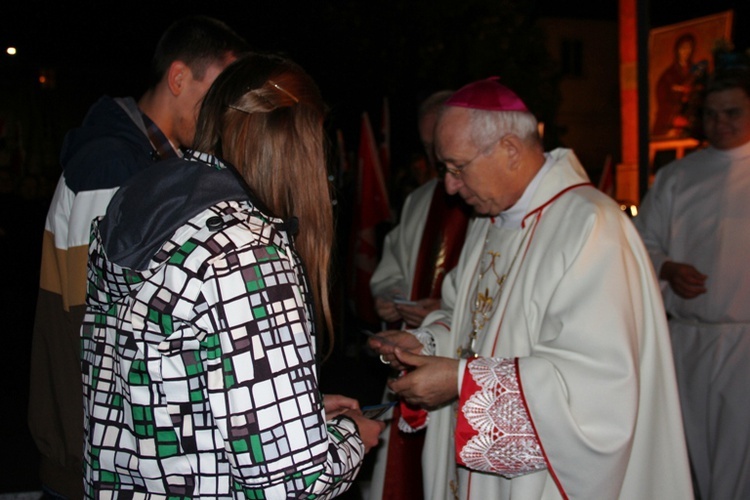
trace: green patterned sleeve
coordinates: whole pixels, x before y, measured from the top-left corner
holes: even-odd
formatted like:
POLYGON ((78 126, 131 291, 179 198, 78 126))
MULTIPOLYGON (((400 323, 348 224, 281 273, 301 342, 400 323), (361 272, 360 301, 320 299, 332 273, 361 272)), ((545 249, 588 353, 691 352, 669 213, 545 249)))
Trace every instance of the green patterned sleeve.
POLYGON ((234 489, 249 498, 295 497, 328 498, 342 493, 349 487, 361 464, 364 448, 353 421, 345 417, 325 423, 323 406, 318 387, 311 327, 305 302, 304 283, 300 283, 299 263, 290 247, 271 244, 240 249, 222 260, 212 262, 213 273, 202 288, 203 314, 199 322, 207 332, 201 343, 206 352, 207 390, 207 407, 223 441, 222 445, 230 465, 234 489))

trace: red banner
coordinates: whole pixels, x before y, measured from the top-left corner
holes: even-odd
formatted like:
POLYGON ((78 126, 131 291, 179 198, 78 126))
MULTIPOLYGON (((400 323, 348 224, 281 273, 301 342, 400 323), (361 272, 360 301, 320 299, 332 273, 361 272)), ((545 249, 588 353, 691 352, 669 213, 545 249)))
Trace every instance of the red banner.
POLYGON ((353 271, 350 280, 352 292, 350 296, 354 303, 355 312, 360 319, 373 323, 377 322, 372 296, 370 292, 369 282, 377 264, 378 254, 376 226, 382 222, 390 220, 391 215, 385 181, 380 162, 379 149, 374 138, 368 115, 364 112, 362 120, 358 159, 357 198, 356 196, 352 236, 353 271))

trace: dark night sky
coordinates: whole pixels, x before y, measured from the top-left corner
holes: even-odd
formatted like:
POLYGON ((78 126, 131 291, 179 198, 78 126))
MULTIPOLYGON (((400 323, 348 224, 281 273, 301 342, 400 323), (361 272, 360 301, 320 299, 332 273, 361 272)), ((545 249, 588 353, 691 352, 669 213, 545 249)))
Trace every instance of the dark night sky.
MULTIPOLYGON (((323 4, 348 6, 361 5, 360 12, 373 11, 370 21, 375 22, 380 18, 374 11, 410 2, 295 1, 276 2, 251 0, 177 1, 148 1, 136 0, 127 2, 93 1, 64 2, 45 0, 8 0, 0 12, 0 45, 18 45, 21 58, 55 66, 63 73, 66 66, 92 74, 100 73, 100 77, 83 79, 92 87, 119 87, 139 82, 135 75, 146 65, 159 34, 172 21, 185 15, 201 13, 221 18, 247 39, 253 47, 270 50, 282 50, 306 66, 311 73, 328 73, 349 65, 366 65, 366 61, 336 60, 337 44, 357 44, 356 40, 335 40, 326 35, 337 30, 330 24, 341 21, 327 17, 323 4)), ((735 37, 740 47, 748 47, 748 2, 743 0, 681 0, 679 11, 667 0, 651 0, 649 7, 651 26, 655 27, 730 9, 735 9, 735 37)), ((617 19, 617 0, 532 0, 523 3, 530 16, 555 16, 617 19)), ((461 26, 453 26, 450 30, 460 30, 461 26)), ((432 3, 456 4, 452 1, 432 3)))
MULTIPOLYGON (((333 30, 330 22, 338 22, 325 15, 323 4, 348 6, 361 5, 360 11, 384 9, 409 2, 385 1, 380 2, 326 1, 292 1, 278 2, 250 0, 179 1, 137 0, 127 2, 93 1, 64 2, 45 0, 8 0, 0 12, 0 43, 18 45, 21 57, 53 65, 83 66, 94 72, 101 67, 105 72, 103 83, 117 87, 119 82, 134 82, 138 79, 123 76, 144 66, 161 31, 173 20, 188 14, 208 14, 222 19, 250 41, 252 46, 263 49, 280 49, 301 62, 307 62, 310 73, 336 71, 337 67, 358 62, 335 60, 335 42, 325 35, 333 30)), ((668 0, 651 0, 649 6, 651 26, 655 27, 734 8, 736 12, 735 37, 744 37, 741 46, 747 47, 747 29, 740 29, 748 25, 748 2, 741 0, 682 0, 678 11, 668 0)), ((524 3, 529 14, 608 19, 617 19, 617 0, 531 0, 524 3)), ((340 40, 345 44, 358 43, 351 40, 340 40)), ((455 0, 433 3, 455 4, 455 0)), ((375 23, 379 16, 373 15, 370 19, 375 23)), ((88 81, 96 87, 96 79, 88 81)), ((459 31, 460 25, 451 28, 459 31)))
MULTIPOLYGON (((8 0, 0 15, 0 46, 16 45, 20 51, 12 65, 54 68, 59 93, 67 96, 64 105, 73 125, 79 121, 86 108, 101 94, 138 96, 142 91, 152 50, 164 28, 177 18, 192 14, 206 14, 222 19, 248 40, 255 49, 281 51, 305 67, 319 84, 325 98, 336 112, 352 121, 365 109, 377 114, 382 95, 389 94, 393 107, 408 108, 413 115, 418 99, 438 88, 456 87, 467 82, 461 81, 416 81, 410 74, 403 74, 404 84, 395 88, 392 82, 395 65, 389 64, 390 59, 399 59, 403 72, 404 58, 419 63, 417 52, 409 54, 410 45, 398 53, 377 39, 378 23, 391 23, 390 32, 397 38, 402 32, 392 26, 395 14, 384 15, 383 10, 412 9, 416 5, 432 5, 450 9, 460 4, 456 1, 406 2, 391 0, 364 2, 329 0, 272 2, 251 0, 178 1, 91 1, 65 2, 45 0, 8 0), (350 22, 339 13, 345 11, 360 14, 361 29, 342 28, 341 24, 350 22), (386 88, 389 77, 391 89, 386 88)), ((656 27, 731 9, 735 10, 735 40, 738 47, 747 49, 750 30, 739 28, 750 25, 747 0, 682 0, 679 12, 667 0, 651 0, 649 8, 650 26, 656 27)), ((547 16, 617 19, 617 0, 529 0, 517 2, 528 17, 547 16)), ((462 25, 448 23, 443 27, 446 38, 461 32, 462 25)), ((419 39, 419 32, 403 33, 407 40, 419 39)), ((497 74, 489 67, 486 74, 497 74)))

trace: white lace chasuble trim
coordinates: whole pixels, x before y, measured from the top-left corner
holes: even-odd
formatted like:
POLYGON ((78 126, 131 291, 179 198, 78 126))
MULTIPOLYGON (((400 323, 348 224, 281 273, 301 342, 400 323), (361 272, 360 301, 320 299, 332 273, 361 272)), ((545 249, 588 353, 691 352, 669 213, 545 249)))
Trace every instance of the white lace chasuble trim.
POLYGON ((456 457, 458 464, 477 471, 493 473, 512 478, 547 468, 539 441, 536 435, 523 401, 518 382, 515 360, 509 359, 478 358, 467 363, 459 402, 460 410, 457 415, 456 436, 456 457))

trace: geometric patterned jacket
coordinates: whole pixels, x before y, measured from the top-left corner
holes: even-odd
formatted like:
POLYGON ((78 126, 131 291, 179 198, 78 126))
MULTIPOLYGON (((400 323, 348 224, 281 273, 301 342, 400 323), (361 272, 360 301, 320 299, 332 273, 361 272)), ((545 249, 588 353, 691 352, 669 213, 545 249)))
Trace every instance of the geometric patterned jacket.
POLYGON ((344 492, 353 482, 365 450, 353 421, 345 416, 326 421, 317 379, 310 296, 304 272, 283 221, 265 214, 229 170, 215 158, 191 152, 184 160, 166 160, 139 174, 117 192, 105 216, 93 224, 89 257, 87 311, 82 329, 82 365, 84 388, 84 481, 86 498, 330 498, 344 492))

